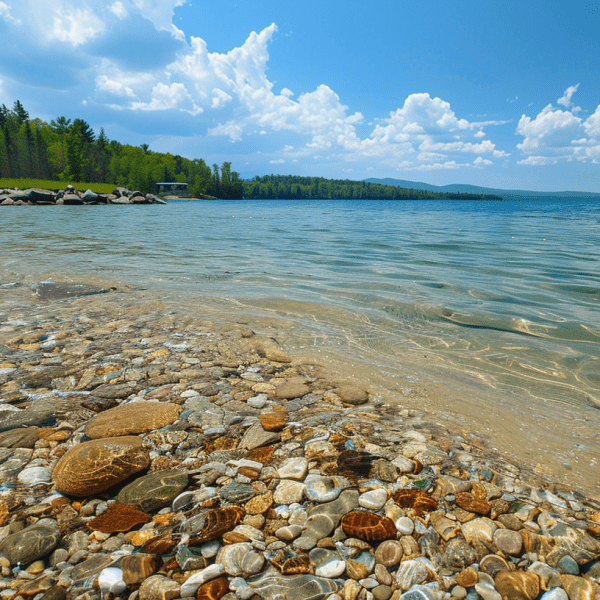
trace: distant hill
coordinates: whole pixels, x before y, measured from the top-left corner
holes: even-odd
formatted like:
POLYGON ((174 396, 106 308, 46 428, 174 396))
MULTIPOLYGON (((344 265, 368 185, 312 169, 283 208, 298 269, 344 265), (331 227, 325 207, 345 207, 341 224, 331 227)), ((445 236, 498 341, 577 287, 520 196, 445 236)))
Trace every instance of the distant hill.
POLYGON ((415 182, 404 180, 389 178, 377 179, 379 178, 370 178, 365 180, 367 182, 390 186, 395 186, 410 189, 422 190, 431 192, 446 193, 492 194, 502 197, 507 200, 514 199, 539 198, 565 198, 574 197, 581 198, 600 199, 600 194, 588 192, 569 191, 555 192, 545 192, 522 190, 508 190, 484 187, 465 184, 454 184, 443 186, 437 186, 421 182, 415 182))

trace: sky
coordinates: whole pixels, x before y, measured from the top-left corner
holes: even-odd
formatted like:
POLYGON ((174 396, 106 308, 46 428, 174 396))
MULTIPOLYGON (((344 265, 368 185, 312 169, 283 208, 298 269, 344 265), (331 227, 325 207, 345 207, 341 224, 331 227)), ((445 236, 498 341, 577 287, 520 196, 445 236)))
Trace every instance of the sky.
POLYGON ((421 0, 301 0, 0 0, 0 103, 11 107, 18 98, 31 115, 49 122, 61 115, 87 120, 97 134, 102 126, 108 137, 130 145, 148 144, 151 150, 204 159, 210 165, 227 161, 245 178, 273 173, 352 179, 391 177, 440 185, 463 183, 506 189, 600 191, 600 0, 421 0))

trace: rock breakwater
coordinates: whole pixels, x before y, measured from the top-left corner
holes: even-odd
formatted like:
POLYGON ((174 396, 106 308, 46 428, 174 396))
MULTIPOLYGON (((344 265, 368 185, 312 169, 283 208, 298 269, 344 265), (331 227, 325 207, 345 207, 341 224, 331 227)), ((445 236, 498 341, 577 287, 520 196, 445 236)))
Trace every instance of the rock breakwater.
POLYGON ((65 299, 51 310, 11 315, 0 322, 0 598, 10 600, 46 600, 118 598, 125 600, 224 599, 332 600, 579 599, 600 598, 600 513, 597 501, 537 478, 466 438, 429 421, 426 413, 381 404, 363 388, 321 378, 310 366, 296 364, 273 339, 255 334, 248 325, 204 323, 154 311, 120 310, 116 293, 77 297, 62 290, 65 299))
POLYGON ((89 189, 84 192, 78 191, 72 186, 68 186, 63 190, 52 190, 37 188, 29 188, 23 191, 18 188, 8 189, 0 189, 0 206, 49 205, 89 205, 112 204, 166 204, 165 201, 152 194, 144 194, 138 191, 132 191, 118 186, 111 194, 99 194, 89 189))

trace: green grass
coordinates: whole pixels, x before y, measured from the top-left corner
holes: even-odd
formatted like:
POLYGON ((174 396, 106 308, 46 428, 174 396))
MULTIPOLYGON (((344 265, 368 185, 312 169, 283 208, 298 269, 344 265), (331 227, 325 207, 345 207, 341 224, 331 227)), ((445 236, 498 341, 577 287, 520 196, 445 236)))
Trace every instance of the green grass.
POLYGON ((18 179, 0 178, 0 189, 5 188, 11 189, 17 187, 21 189, 36 188, 51 190, 60 190, 64 189, 69 185, 73 185, 77 190, 84 191, 90 188, 93 192, 105 194, 111 193, 117 186, 109 183, 92 183, 46 180, 30 179, 26 178, 18 179))

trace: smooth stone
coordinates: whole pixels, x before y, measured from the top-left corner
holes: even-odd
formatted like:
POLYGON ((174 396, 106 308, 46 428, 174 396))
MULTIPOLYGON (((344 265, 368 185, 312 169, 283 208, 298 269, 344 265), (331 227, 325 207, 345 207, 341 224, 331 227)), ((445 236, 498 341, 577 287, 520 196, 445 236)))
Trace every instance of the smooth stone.
MULTIPOLYGON (((201 585, 198 590, 196 596, 196 600, 219 600, 225 596, 230 590, 228 577, 223 576, 211 580, 201 585)), ((251 594, 246 594, 237 596, 242 600, 250 598, 251 594)), ((252 592, 251 588, 249 591, 252 592)))
POLYGON ((439 600, 439 598, 432 589, 422 585, 415 585, 408 591, 398 597, 398 600, 439 600))
POLYGON ((276 396, 280 399, 294 399, 304 396, 310 392, 310 387, 303 382, 297 381, 291 379, 284 382, 276 387, 276 396))
POLYGON ((408 517, 404 516, 396 520, 395 523, 396 529, 403 535, 410 535, 414 532, 415 526, 414 521, 408 517))
POLYGON ((60 531, 58 527, 49 525, 42 525, 34 524, 8 536, 0 543, 0 555, 4 556, 12 565, 23 564, 28 564, 49 554, 57 545, 60 539, 60 531))
POLYGON ((330 594, 336 593, 339 589, 339 583, 333 579, 325 578, 307 574, 287 576, 276 574, 268 572, 247 582, 263 600, 271 600, 276 597, 289 598, 289 600, 324 600, 330 594))
POLYGON ((117 496, 117 502, 134 506, 145 512, 152 512, 168 505, 183 491, 188 484, 188 475, 185 473, 169 472, 154 472, 138 478, 133 482, 122 489, 117 496))
POLYGON ((277 486, 273 495, 274 501, 278 504, 289 504, 301 502, 304 494, 305 484, 302 482, 290 480, 281 480, 277 486))
POLYGON ((88 527, 94 531, 107 533, 124 532, 131 530, 134 526, 150 522, 151 517, 146 513, 133 506, 118 503, 114 503, 109 506, 107 511, 87 523, 88 527))
POLYGON ((565 574, 578 575, 580 571, 579 566, 575 560, 571 556, 565 555, 557 562, 557 569, 565 574))
POLYGON ((512 531, 509 529, 497 529, 493 535, 493 541, 499 550, 506 554, 516 556, 520 554, 522 550, 523 544, 521 535, 516 531, 512 531))
POLYGON ((317 505, 309 511, 306 527, 301 536, 294 541, 294 548, 309 550, 315 546, 318 540, 322 539, 330 535, 339 524, 342 516, 346 514, 358 506, 359 491, 355 490, 344 490, 337 499, 331 502, 317 505))
POLYGON ((388 585, 380 584, 372 589, 371 592, 375 600, 387 600, 391 597, 393 592, 392 588, 388 585))
POLYGON ((75 581, 80 581, 96 575, 105 568, 112 564, 115 561, 109 556, 103 554, 95 556, 75 565, 71 573, 71 578, 75 581))
POLYGON ((430 517, 431 523, 434 529, 443 539, 445 541, 457 536, 461 531, 460 523, 447 518, 442 511, 436 511, 431 513, 430 517))
POLYGON ((333 578, 340 577, 346 569, 346 562, 340 558, 337 552, 323 548, 314 548, 309 554, 310 561, 315 567, 315 575, 319 577, 333 578))
POLYGON ((540 582, 540 586, 542 590, 547 591, 555 587, 560 587, 562 584, 559 571, 545 563, 539 562, 535 562, 528 567, 528 570, 538 575, 540 582))
POLYGON ((139 589, 139 600, 171 600, 180 597, 180 585, 172 579, 162 575, 152 575, 142 583, 139 589))
POLYGON ((308 471, 308 462, 305 458, 297 457, 286 460, 278 469, 277 472, 279 478, 284 479, 290 479, 299 481, 303 481, 307 475, 308 471))
POLYGON ((369 396, 367 391, 363 389, 357 388, 351 385, 343 385, 333 390, 340 398, 344 403, 356 406, 366 404, 369 400, 369 396))
POLYGON ((379 544, 375 552, 375 561, 385 567, 392 567, 399 563, 403 555, 403 549, 401 543, 395 540, 386 540, 379 544))
POLYGON ((133 435, 159 429, 178 420, 182 407, 174 403, 140 401, 121 405, 99 413, 89 421, 84 431, 88 438, 94 439, 133 435))
POLYGON ((495 554, 491 554, 484 557, 480 560, 479 566, 479 570, 493 577, 500 571, 508 571, 509 567, 506 561, 502 557, 495 554))
POLYGON ((401 563, 396 575, 396 582, 401 590, 406 591, 415 585, 424 583, 435 578, 436 573, 434 565, 428 559, 421 558, 407 560, 401 563))
POLYGON ((106 594, 111 594, 117 596, 124 592, 126 590, 127 586, 123 579, 123 571, 119 568, 107 568, 102 570, 98 576, 98 585, 103 595, 106 594))
POLYGON ((479 582, 475 584, 474 588, 483 600, 504 600, 500 593, 496 590, 493 584, 486 582, 479 582))
POLYGON ((524 572, 518 571, 499 571, 496 575, 494 579, 496 589, 502 597, 510 598, 512 600, 535 600, 539 593, 539 578, 535 573, 528 571, 524 572))
POLYGON ((358 500, 360 505, 361 506, 370 510, 378 510, 382 508, 385 504, 388 498, 388 493, 386 489, 381 488, 366 492, 360 495, 358 500))
POLYGON ((280 528, 275 531, 275 536, 283 541, 290 542, 297 538, 302 532, 302 526, 298 525, 291 525, 289 526, 285 526, 280 528))
POLYGON ((52 478, 56 485, 56 489, 62 493, 79 497, 93 495, 109 488, 150 465, 150 460, 147 450, 142 447, 142 438, 129 436, 106 438, 78 444, 69 450, 60 458, 53 471, 52 478))
POLYGON ((304 490, 304 494, 309 501, 320 503, 330 502, 338 498, 343 488, 335 478, 316 475, 308 475, 304 481, 305 488, 304 490))
POLYGON ((180 593, 182 598, 194 596, 200 586, 210 580, 220 576, 225 572, 225 568, 223 564, 215 563, 192 575, 181 585, 180 593))
POLYGON ((264 556, 253 548, 252 544, 245 542, 224 546, 217 556, 217 562, 223 565, 226 573, 233 576, 244 576, 255 575, 261 570, 265 560, 264 556))
POLYGON ((597 600, 600 590, 600 586, 592 581, 576 576, 567 574, 563 574, 561 577, 562 585, 570 600, 597 600))
POLYGON ((256 496, 244 504, 244 508, 247 515, 255 515, 264 514, 273 504, 273 493, 269 491, 265 493, 256 496))
POLYGON ((270 413, 261 413, 259 416, 259 420, 264 430, 267 431, 276 432, 282 430, 286 425, 288 421, 287 412, 283 411, 278 411, 270 413))
POLYGON ((160 564, 159 560, 155 557, 149 554, 137 553, 128 556, 124 556, 121 560, 120 565, 123 575, 123 580, 126 585, 131 585, 140 584, 147 578, 155 573, 160 564))
POLYGON ((277 433, 264 430, 260 423, 261 422, 256 422, 247 430, 238 446, 239 449, 245 449, 250 450, 274 443, 280 440, 280 435, 277 433))
POLYGON ((251 485, 240 483, 234 481, 221 486, 218 493, 219 497, 225 502, 237 504, 246 502, 256 495, 256 491, 251 485))
POLYGON ((51 477, 51 472, 48 468, 44 467, 30 467, 22 470, 17 477, 19 482, 25 484, 35 484, 50 481, 51 477))

